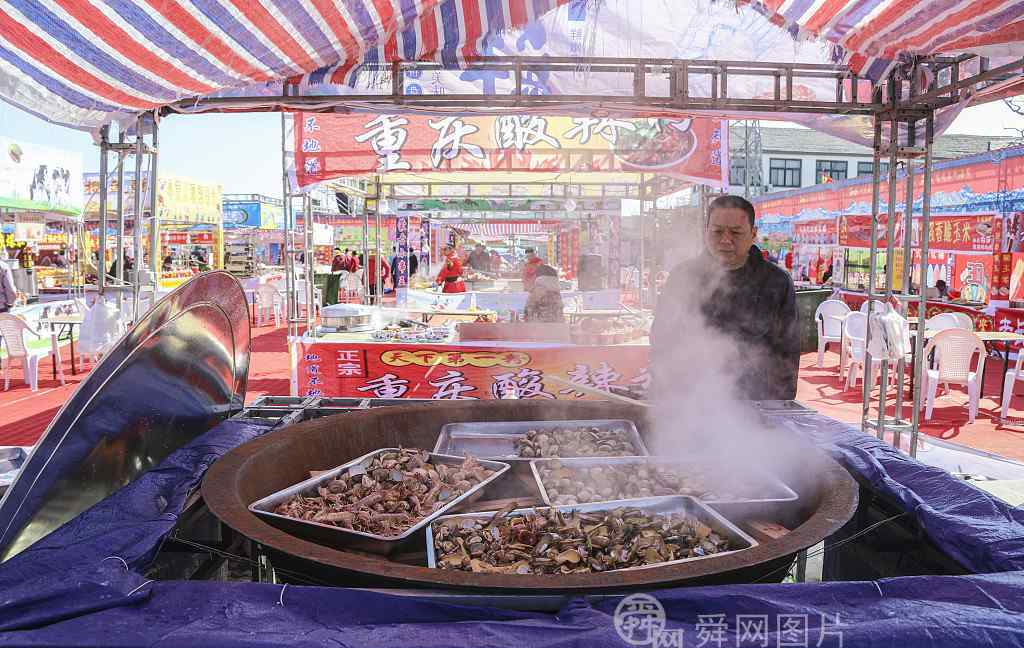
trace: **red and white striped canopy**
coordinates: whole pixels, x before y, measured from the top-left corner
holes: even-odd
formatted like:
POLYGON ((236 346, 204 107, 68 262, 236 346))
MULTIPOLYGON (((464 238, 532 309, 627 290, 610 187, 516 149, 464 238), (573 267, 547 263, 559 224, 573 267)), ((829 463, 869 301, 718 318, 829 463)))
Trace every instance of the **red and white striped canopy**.
MULTIPOLYGON (((520 28, 564 4, 579 7, 612 0, 5 0, 0 3, 0 99, 56 123, 87 129, 183 99, 290 79, 332 83, 350 83, 359 64, 387 61, 432 60, 454 67, 484 52, 488 37, 520 28)), ((1024 56, 1024 3, 1019 0, 735 0, 749 5, 798 38, 810 36, 836 44, 836 56, 869 78, 879 79, 892 62, 908 54, 947 54, 969 52, 1005 56, 1024 56)), ((715 55, 730 43, 709 43, 705 58, 730 58, 715 55)), ((602 21, 600 9, 588 12, 591 20, 602 21)), ((630 33, 621 38, 645 38, 645 34, 630 33)), ((672 11, 665 11, 664 20, 673 21, 672 11)))
POLYGON ((838 57, 855 71, 876 80, 881 78, 893 61, 908 55, 920 55, 973 53, 984 56, 1024 56, 1024 3, 1019 0, 740 0, 746 1, 796 37, 823 39, 835 44, 838 57))
POLYGON ((117 118, 166 105, 187 97, 210 95, 223 90, 315 74, 340 83, 358 64, 377 61, 381 45, 388 61, 436 60, 455 63, 479 56, 486 35, 516 29, 570 0, 5 0, 0 3, 0 99, 56 123, 90 129, 117 118))

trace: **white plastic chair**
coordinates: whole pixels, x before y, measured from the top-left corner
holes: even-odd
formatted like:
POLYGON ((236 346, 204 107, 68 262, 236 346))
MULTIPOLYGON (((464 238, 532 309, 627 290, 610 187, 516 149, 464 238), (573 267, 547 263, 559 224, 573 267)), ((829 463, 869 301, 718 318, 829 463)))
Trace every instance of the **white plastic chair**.
POLYGON ((965 313, 957 312, 951 312, 947 314, 953 315, 960 325, 957 327, 969 331, 974 331, 975 327, 973 319, 965 313))
POLYGON ((267 284, 260 284, 257 289, 257 326, 262 326, 272 313, 276 327, 280 327, 284 309, 283 296, 273 285, 267 284))
POLYGON ((849 313, 844 323, 844 343, 846 350, 845 354, 848 361, 848 365, 845 370, 846 376, 846 389, 850 389, 857 382, 858 369, 864 374, 869 384, 873 385, 876 381, 882 360, 873 356, 869 372, 864 367, 866 351, 866 337, 868 321, 867 315, 861 312, 849 313))
POLYGON ((1015 366, 1005 374, 1001 400, 1001 412, 1000 419, 1006 421, 1008 414, 1008 410, 1015 382, 1019 380, 1024 380, 1024 350, 1018 350, 1015 366))
MULTIPOLYGON (((323 302, 323 298, 322 289, 314 287, 313 301, 314 311, 314 315, 319 315, 321 311, 323 302)), ((296 293, 298 306, 300 311, 306 307, 306 293, 305 286, 298 286, 296 293)))
POLYGON ((874 301, 873 312, 878 313, 882 312, 882 309, 887 309, 888 307, 883 301, 875 299, 877 300, 865 300, 861 305, 858 311, 867 315, 870 301, 874 301))
POLYGON ((952 313, 947 312, 935 315, 925 321, 925 329, 932 331, 939 331, 956 328, 963 329, 962 322, 952 313))
POLYGON ((932 414, 939 383, 964 385, 967 389, 969 400, 969 422, 974 423, 979 408, 981 380, 984 373, 986 350, 983 341, 973 332, 957 328, 941 330, 929 341, 924 350, 925 358, 934 350, 937 367, 926 372, 923 387, 927 396, 925 418, 930 421, 932 414), (971 369, 972 361, 975 354, 979 357, 976 369, 971 369))
MULTIPOLYGON (((826 300, 819 305, 815 313, 815 321, 817 326, 818 346, 817 367, 822 368, 825 349, 829 343, 837 343, 842 344, 843 321, 835 318, 850 314, 850 309, 845 302, 838 300, 826 300)), ((839 365, 842 367, 842 357, 839 365)))
POLYGON ((5 313, 0 315, 0 336, 7 355, 1 360, 4 383, 4 392, 9 389, 10 381, 9 374, 11 366, 16 359, 21 361, 25 381, 33 392, 38 391, 38 384, 39 362, 40 358, 52 354, 57 368, 57 373, 61 386, 65 383, 59 348, 55 334, 51 335, 51 349, 30 350, 25 340, 25 334, 30 333, 37 338, 43 337, 30 327, 24 319, 13 314, 5 313))

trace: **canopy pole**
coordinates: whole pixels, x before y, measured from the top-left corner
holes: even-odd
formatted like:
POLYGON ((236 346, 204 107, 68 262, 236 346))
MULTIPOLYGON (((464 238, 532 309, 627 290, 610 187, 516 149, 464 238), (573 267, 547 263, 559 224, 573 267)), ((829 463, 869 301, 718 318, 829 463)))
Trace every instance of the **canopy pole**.
POLYGON ((313 243, 314 239, 313 230, 313 215, 311 197, 307 192, 303 197, 306 227, 305 236, 305 249, 303 257, 304 265, 304 287, 306 298, 306 332, 310 335, 314 335, 315 321, 315 314, 314 295, 315 291, 313 269, 313 243))
POLYGON ((923 355, 926 307, 927 303, 927 265, 929 241, 929 224, 931 201, 931 179, 934 132, 934 121, 933 114, 929 113, 925 125, 925 154, 923 168, 922 211, 921 234, 921 275, 918 312, 919 320, 915 341, 913 410, 912 415, 911 435, 909 452, 911 457, 916 457, 919 439, 920 406, 922 393, 923 355))
MULTIPOLYGON (((646 265, 646 215, 642 210, 639 224, 640 244, 640 257, 639 280, 640 284, 639 299, 639 306, 641 311, 645 308, 646 284, 644 280, 644 273, 646 265)), ((656 219, 657 210, 656 197, 653 198, 652 205, 652 209, 656 219)), ((657 176, 655 176, 655 183, 657 176)))
MULTIPOLYGON (((282 193, 284 205, 284 217, 282 225, 282 262, 285 278, 285 308, 286 330, 290 343, 297 334, 297 329, 294 319, 296 310, 294 284, 293 240, 291 234, 291 229, 295 220, 295 216, 291 196, 291 190, 287 168, 287 130, 286 115, 282 112, 281 119, 282 184, 282 193)), ((292 366, 296 366, 292 357, 292 366)), ((289 349, 294 348, 289 343, 289 349)))
MULTIPOLYGON (((892 300, 894 267, 896 258, 896 202, 897 198, 896 173, 897 151, 899 147, 899 122, 894 119, 889 124, 889 209, 887 213, 886 230, 886 285, 885 292, 887 304, 892 300)), ((885 356, 882 360, 881 378, 879 380, 879 407, 878 432, 879 438, 884 440, 886 435, 886 404, 889 394, 889 358, 885 356)), ((870 319, 873 304, 868 304, 867 308, 868 318, 868 329, 870 329, 870 319)), ((894 427, 893 434, 899 435, 898 428, 894 427)), ((864 376, 868 376, 868 371, 865 367, 864 376)), ((895 416, 899 417, 899 411, 897 407, 895 416)))
POLYGON ((158 170, 158 111, 152 111, 153 127, 151 139, 150 166, 150 188, 149 197, 151 253, 150 258, 150 270, 153 276, 154 286, 153 300, 155 301, 157 291, 159 287, 159 276, 162 266, 161 250, 159 240, 158 195, 158 189, 159 185, 157 176, 158 170))
MULTIPOLYGON (((875 290, 877 247, 877 228, 880 203, 880 169, 882 138, 882 119, 875 116, 874 123, 872 197, 871 233, 868 272, 868 316, 870 321, 871 307, 871 300, 875 290)), ((871 386, 868 378, 872 361, 868 351, 870 339, 870 326, 866 326, 863 372, 864 376, 862 388, 862 428, 866 432, 868 427, 871 386)), ((880 89, 876 89, 876 95, 880 101, 880 89)))
MULTIPOLYGON (((901 313, 906 318, 909 314, 909 297, 913 294, 912 269, 912 239, 914 202, 913 193, 913 166, 911 158, 905 161, 906 185, 904 208, 904 229, 902 275, 901 293, 908 299, 900 299, 901 313)), ((895 408, 895 416, 898 421, 903 422, 903 383, 906 365, 905 360, 901 357, 897 362, 897 370, 899 378, 899 384, 896 395, 895 408)), ((916 119, 910 118, 907 124, 907 147, 912 148, 916 145, 915 128, 916 119)), ((902 430, 898 425, 893 432, 893 444, 895 448, 900 448, 902 430)))
POLYGON ((374 303, 379 311, 383 301, 383 283, 381 239, 381 213, 383 206, 383 201, 380 197, 379 184, 378 186, 378 196, 377 207, 375 215, 375 248, 376 252, 374 262, 376 266, 374 269, 375 277, 375 288, 374 303))
POLYGON ((107 244, 106 234, 107 222, 107 205, 108 197, 107 184, 109 137, 109 126, 103 126, 100 130, 99 206, 99 245, 97 271, 98 292, 101 297, 104 293, 106 285, 106 272, 105 255, 107 244))
MULTIPOLYGON (((115 278, 120 289, 117 291, 118 311, 123 310, 125 302, 123 288, 125 284, 124 266, 125 262, 124 248, 125 226, 124 199, 124 165, 127 157, 125 153, 126 138, 124 130, 119 127, 118 142, 121 146, 118 149, 117 186, 116 205, 117 227, 115 238, 116 248, 114 252, 114 257, 116 261, 115 278)), ((104 257, 104 267, 106 262, 104 257)))
POLYGON ((142 274, 143 250, 142 225, 143 202, 142 197, 142 171, 144 146, 143 133, 143 119, 141 115, 136 120, 135 149, 135 168, 134 175, 135 181, 134 204, 134 226, 133 230, 134 250, 134 263, 132 275, 133 283, 133 323, 139 321, 140 294, 142 274))
MULTIPOLYGON (((361 282, 362 284, 362 304, 369 304, 369 277, 366 265, 368 258, 368 248, 369 214, 364 202, 363 217, 362 242, 362 258, 363 262, 361 282)), ((379 200, 379 184, 374 186, 376 186, 379 200)), ((379 203, 374 203, 379 209, 379 203)))

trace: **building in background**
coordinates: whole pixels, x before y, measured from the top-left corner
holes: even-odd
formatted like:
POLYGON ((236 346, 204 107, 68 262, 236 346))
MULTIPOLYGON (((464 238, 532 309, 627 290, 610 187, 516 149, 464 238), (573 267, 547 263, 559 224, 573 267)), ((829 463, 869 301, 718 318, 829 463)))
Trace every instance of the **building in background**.
MULTIPOLYGON (((872 176, 872 154, 870 149, 827 134, 807 129, 761 127, 754 131, 744 128, 742 121, 731 124, 729 141, 730 161, 729 193, 743 195, 745 188, 746 150, 744 133, 751 133, 751 137, 759 136, 760 141, 752 148, 750 165, 755 168, 760 165, 761 187, 751 187, 750 195, 761 195, 775 191, 795 189, 821 184, 872 176)), ((936 139, 932 154, 936 162, 969 156, 1003 148, 1019 142, 1019 138, 1011 137, 960 135, 943 135, 936 139)), ((888 170, 888 163, 883 161, 881 170, 884 175, 888 170)))

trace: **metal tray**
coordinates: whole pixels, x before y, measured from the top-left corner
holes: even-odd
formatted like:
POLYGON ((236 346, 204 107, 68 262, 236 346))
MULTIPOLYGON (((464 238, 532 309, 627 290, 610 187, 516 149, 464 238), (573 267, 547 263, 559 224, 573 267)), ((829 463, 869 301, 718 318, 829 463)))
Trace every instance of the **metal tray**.
MULTIPOLYGON (((636 508, 649 513, 670 514, 683 514, 695 517, 720 535, 726 538, 739 548, 701 557, 686 558, 648 565, 627 568, 614 571, 629 571, 708 559, 733 553, 757 546, 758 542, 745 533, 719 513, 694 498, 686 496, 675 496, 671 497, 657 497, 555 507, 559 511, 601 512, 623 507, 636 508)), ((433 526, 445 523, 456 523, 461 524, 462 520, 486 519, 494 515, 494 511, 477 513, 457 514, 438 517, 427 527, 426 536, 427 559, 429 567, 436 568, 436 556, 433 543, 433 526)), ((515 509, 508 516, 522 516, 548 507, 515 509)))
POLYGON ((249 406, 254 408, 267 407, 277 407, 300 408, 310 405, 314 399, 310 397, 274 396, 260 396, 249 406))
MULTIPOLYGON (((694 495, 678 494, 678 496, 688 496, 706 504, 745 503, 775 503, 797 501, 798 494, 781 480, 765 471, 752 468, 744 468, 750 476, 753 486, 748 490, 756 490, 765 494, 761 497, 728 497, 704 498, 694 495)), ((687 466, 695 466, 702 472, 708 472, 708 463, 696 462, 654 457, 629 457, 591 458, 580 458, 558 459, 562 464, 576 468, 586 468, 594 466, 655 464, 681 467, 681 472, 685 472, 687 466)), ((550 506, 555 505, 550 499, 540 474, 538 465, 552 459, 533 459, 530 464, 532 473, 539 489, 542 500, 550 506)), ((641 498, 620 501, 634 501, 641 498)))
MULTIPOLYGON (((398 451, 398 448, 383 448, 369 453, 342 465, 258 500, 249 506, 250 511, 265 518, 270 523, 293 535, 326 545, 350 548, 378 554, 389 554, 432 521, 457 505, 468 503, 481 495, 484 487, 499 477, 511 467, 507 463, 480 460, 481 466, 496 472, 492 476, 446 504, 397 536, 385 536, 341 528, 316 522, 303 520, 273 513, 275 507, 299 494, 315 488, 354 466, 369 464, 377 454, 398 451)), ((464 461, 464 457, 430 453, 431 462, 458 466, 464 461)))
POLYGON ((476 422, 450 423, 443 426, 434 449, 438 453, 456 455, 469 455, 488 459, 513 462, 528 462, 534 458, 520 457, 515 454, 515 442, 525 436, 530 429, 550 429, 560 427, 571 427, 590 426, 604 429, 624 427, 632 443, 639 451, 639 456, 650 456, 632 420, 597 420, 520 421, 512 422, 476 422))
POLYGON ((813 409, 795 400, 764 400, 760 401, 751 401, 755 409, 764 414, 810 414, 817 413, 813 409))

